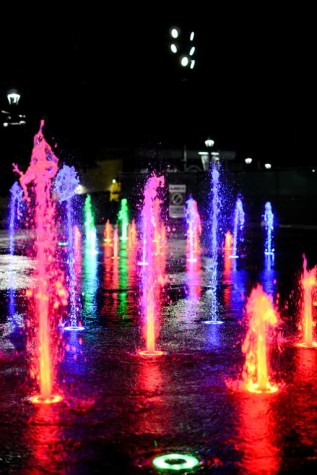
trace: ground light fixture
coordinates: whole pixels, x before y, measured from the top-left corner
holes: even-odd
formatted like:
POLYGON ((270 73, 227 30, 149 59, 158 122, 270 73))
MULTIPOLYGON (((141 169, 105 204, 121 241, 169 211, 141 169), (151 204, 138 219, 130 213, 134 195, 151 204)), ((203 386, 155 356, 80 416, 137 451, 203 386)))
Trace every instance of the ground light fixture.
POLYGON ((186 470, 186 471, 194 469, 200 464, 199 460, 195 457, 189 454, 169 453, 171 454, 162 455, 154 458, 152 462, 155 468, 159 470, 166 471, 174 471, 172 472, 182 471, 186 470))

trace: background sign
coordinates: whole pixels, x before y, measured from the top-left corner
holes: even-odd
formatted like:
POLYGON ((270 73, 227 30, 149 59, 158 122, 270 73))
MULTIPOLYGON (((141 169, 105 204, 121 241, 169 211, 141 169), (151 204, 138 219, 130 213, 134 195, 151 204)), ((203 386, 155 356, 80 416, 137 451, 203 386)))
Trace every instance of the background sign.
POLYGON ((186 184, 169 184, 169 218, 184 218, 185 214, 186 189, 186 184))

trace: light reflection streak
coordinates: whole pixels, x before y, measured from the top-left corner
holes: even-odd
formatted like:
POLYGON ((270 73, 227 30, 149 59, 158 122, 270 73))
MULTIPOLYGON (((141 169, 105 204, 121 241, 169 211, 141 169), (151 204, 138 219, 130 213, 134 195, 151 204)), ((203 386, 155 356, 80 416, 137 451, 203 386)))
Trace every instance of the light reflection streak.
POLYGON ((241 462, 239 462, 241 473, 253 475, 266 474, 275 475, 279 473, 281 462, 281 454, 277 439, 277 430, 276 417, 272 397, 267 395, 256 396, 252 395, 239 395, 239 418, 238 433, 234 438, 236 451, 242 454, 241 462))
POLYGON ((201 266, 201 262, 199 257, 194 261, 189 260, 191 259, 187 259, 186 266, 186 286, 187 292, 185 313, 185 317, 187 321, 192 321, 199 313, 199 302, 201 295, 201 272, 202 274, 201 266))

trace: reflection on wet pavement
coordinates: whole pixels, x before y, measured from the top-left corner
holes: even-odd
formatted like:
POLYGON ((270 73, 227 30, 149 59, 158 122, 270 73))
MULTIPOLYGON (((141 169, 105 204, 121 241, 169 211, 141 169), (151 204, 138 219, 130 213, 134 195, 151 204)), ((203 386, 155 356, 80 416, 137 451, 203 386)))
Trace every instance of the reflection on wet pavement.
MULTIPOLYGON (((253 253, 238 260, 226 259, 226 254, 219 256, 218 264, 219 276, 215 294, 210 284, 212 268, 210 258, 203 248, 194 263, 186 260, 186 239, 168 239, 165 258, 160 263, 164 277, 156 294, 158 314, 157 347, 165 353, 157 358, 143 358, 137 353, 144 348, 144 320, 142 312, 142 281, 144 270, 138 263, 137 249, 120 242, 119 259, 113 259, 102 233, 98 234, 98 253, 86 255, 83 244, 75 257, 76 274, 80 279, 76 286, 85 332, 66 332, 60 329, 60 354, 57 362, 58 382, 63 401, 55 405, 32 405, 28 399, 32 391, 29 373, 29 349, 25 328, 29 309, 25 292, 32 285, 33 261, 24 251, 29 239, 25 236, 17 241, 15 256, 8 253, 9 241, 6 231, 0 231, 0 238, 0 473, 19 474, 154 474, 159 472, 151 463, 155 456, 173 453, 195 455, 200 463, 191 473, 220 473, 259 474, 304 473, 317 467, 317 431, 316 392, 317 349, 296 347, 293 343, 297 328, 300 292, 297 279, 302 267, 302 253, 291 245, 297 238, 289 239, 288 231, 280 238, 284 248, 272 263, 253 253), (273 394, 255 394, 247 392, 240 383, 245 356, 241 349, 247 330, 245 314, 245 305, 251 290, 258 281, 278 305, 281 319, 280 333, 270 354, 270 371, 280 390, 273 394), (223 325, 206 325, 215 302, 223 325)), ((312 265, 317 257, 313 244, 314 236, 304 234, 301 238, 312 265)))

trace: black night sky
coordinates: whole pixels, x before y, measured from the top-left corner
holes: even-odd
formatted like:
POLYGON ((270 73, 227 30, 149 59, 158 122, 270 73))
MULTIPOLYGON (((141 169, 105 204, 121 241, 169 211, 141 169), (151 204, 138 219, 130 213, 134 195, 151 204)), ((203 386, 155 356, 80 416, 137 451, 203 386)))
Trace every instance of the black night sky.
POLYGON ((312 31, 310 27, 312 13, 294 5, 279 9, 268 4, 252 3, 253 7, 223 2, 219 8, 217 3, 196 2, 194 7, 171 8, 152 1, 146 8, 134 4, 98 5, 90 2, 65 9, 47 5, 44 12, 42 7, 2 14, 0 38, 1 77, 0 81, 1 103, 5 104, 7 88, 17 87, 21 93, 23 103, 29 118, 29 148, 41 118, 46 120, 45 136, 49 142, 55 141, 60 154, 88 162, 100 147, 135 147, 157 144, 164 148, 204 148, 204 140, 210 135, 218 149, 237 151, 238 160, 250 155, 260 161, 269 156, 271 162, 279 166, 296 165, 300 156, 301 165, 313 163, 312 127, 310 118, 312 81, 312 31), (184 32, 195 31, 196 68, 185 73, 169 50, 169 27, 178 25, 184 32))

